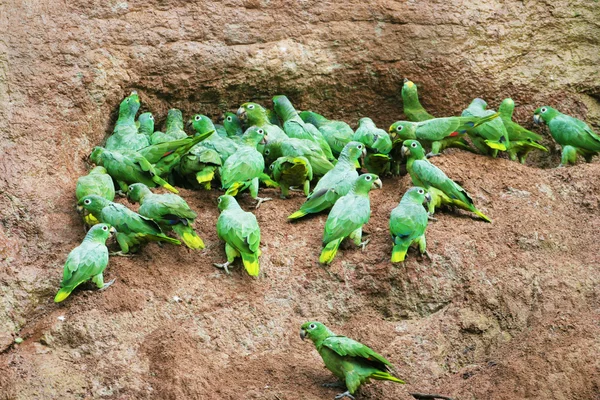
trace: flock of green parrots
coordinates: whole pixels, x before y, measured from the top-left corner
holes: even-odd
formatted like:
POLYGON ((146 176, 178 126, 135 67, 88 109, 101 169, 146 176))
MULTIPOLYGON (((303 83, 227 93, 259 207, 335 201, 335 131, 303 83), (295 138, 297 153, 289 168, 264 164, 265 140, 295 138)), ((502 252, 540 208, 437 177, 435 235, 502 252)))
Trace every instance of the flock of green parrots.
MULTIPOLYGON (((113 282, 104 283, 103 273, 110 259, 106 241, 113 232, 120 249, 116 254, 124 256, 137 251, 148 241, 166 242, 176 245, 183 243, 191 249, 203 249, 204 243, 192 226, 197 215, 178 194, 176 186, 208 191, 217 179, 225 193, 218 198, 220 214, 216 227, 219 238, 225 242, 226 263, 214 265, 229 273, 228 266, 239 256, 250 276, 259 275, 260 229, 254 213, 243 211, 234 197, 246 189, 259 204, 270 199, 258 197, 260 184, 280 188, 282 198, 288 197, 290 190, 302 191, 307 198, 300 208, 287 218, 294 220, 330 209, 325 225, 320 263, 330 265, 345 237, 364 248, 368 241, 362 241, 362 228, 370 219, 369 190, 383 186, 378 176, 399 173, 399 166, 405 163, 413 183, 391 213, 389 227, 393 243, 391 259, 393 263, 403 262, 410 246, 416 244, 421 255, 426 255, 425 230, 436 208, 450 205, 470 211, 488 223, 492 221, 475 207, 469 193, 427 159, 441 153, 445 148, 454 147, 495 157, 501 152, 507 152, 509 158, 523 163, 531 150, 548 151, 539 143, 541 136, 522 127, 512 120, 514 101, 505 98, 497 111, 487 109, 486 101, 475 99, 460 117, 436 118, 426 112, 419 102, 416 85, 406 80, 402 89, 404 112, 409 121, 394 122, 387 131, 378 128, 370 118, 360 118, 356 131, 344 122, 331 120, 311 111, 297 112, 286 96, 273 97, 274 112, 252 101, 244 104, 235 113, 226 113, 222 125, 215 125, 207 116, 196 114, 190 120, 194 135, 187 135, 181 110, 169 109, 164 131, 155 131, 153 114, 146 112, 136 117, 141 103, 135 91, 120 103, 118 120, 105 146, 93 148, 89 159, 97 166, 77 181, 76 197, 86 225, 91 226, 80 246, 71 251, 66 260, 62 283, 54 301, 61 302, 81 283, 91 280, 102 290, 113 282), (138 212, 113 201, 117 192, 140 205, 138 212), (155 194, 150 188, 160 186, 173 193, 155 194), (311 193, 310 184, 316 178, 317 182, 311 193), (179 239, 166 235, 172 230, 179 239), (360 168, 368 172, 359 175, 360 168)), ((404 383, 389 373, 390 362, 369 348, 348 338, 334 334, 320 322, 308 322, 301 326, 301 337, 312 339, 328 368, 340 379, 347 390, 335 398, 350 397, 360 385, 371 378, 404 383)), ((547 124, 552 136, 562 147, 561 166, 576 162, 578 153, 588 161, 600 151, 600 137, 585 123, 547 106, 535 109, 534 122, 547 124)))

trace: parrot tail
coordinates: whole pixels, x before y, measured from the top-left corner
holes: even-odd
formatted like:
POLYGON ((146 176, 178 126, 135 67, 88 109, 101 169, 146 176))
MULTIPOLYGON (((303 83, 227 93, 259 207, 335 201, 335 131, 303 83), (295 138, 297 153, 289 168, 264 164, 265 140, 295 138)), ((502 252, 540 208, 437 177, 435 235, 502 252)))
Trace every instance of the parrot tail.
POLYGON ((246 270, 250 276, 259 276, 259 263, 258 259, 259 253, 248 253, 240 252, 244 266, 246 270))
POLYGON ((328 243, 322 251, 319 260, 320 264, 330 264, 333 260, 343 239, 344 238, 340 238, 335 240, 328 243))
POLYGON ((470 210, 478 216, 485 221, 489 223, 492 223, 492 220, 480 211, 477 209, 473 207, 473 210, 470 210))
POLYGON ((548 152, 548 149, 544 146, 540 144, 533 141, 528 141, 527 144, 530 148, 531 147, 547 152, 548 152))
POLYGON ((228 195, 235 196, 239 193, 238 192, 242 190, 246 187, 244 182, 234 182, 227 190, 225 194, 228 195))
POLYGON ((409 246, 406 246, 406 244, 402 243, 398 244, 396 244, 393 246, 391 258, 391 262, 394 263, 399 263, 404 261, 409 246))
POLYGON ((473 124, 473 128, 479 126, 488 122, 500 116, 500 114, 498 111, 497 113, 484 117, 483 117, 473 124))
POLYGON ((264 174, 261 174, 259 178, 267 187, 278 188, 279 188, 279 184, 271 179, 268 175, 263 173, 264 174))
POLYGON ((213 179, 215 175, 216 168, 213 166, 210 167, 206 167, 200 171, 199 170, 196 174, 196 179, 198 183, 202 185, 206 185, 208 183, 210 190, 210 183, 213 179))
POLYGON ((288 216, 288 220, 295 220, 303 217, 307 215, 308 213, 301 209, 288 216))
POLYGON ((58 303, 64 301, 71 293, 74 288, 64 287, 59 290, 54 299, 54 302, 58 303))
POLYGON ((157 175, 153 175, 152 177, 152 181, 158 185, 163 187, 169 191, 173 193, 177 194, 179 193, 177 189, 172 186, 167 182, 161 178, 157 175))
POLYGON ((187 226, 180 223, 172 226, 173 229, 186 245, 188 247, 192 249, 202 249, 205 247, 204 243, 191 226, 187 226))
POLYGON ((370 379, 371 378, 378 380, 386 380, 394 382, 401 384, 405 384, 406 382, 402 380, 395 377, 387 372, 381 371, 377 371, 370 375, 370 379))
POLYGON ((492 149, 496 150, 505 151, 506 151, 507 148, 506 145, 498 142, 489 140, 485 140, 486 145, 492 149))
POLYGON ((310 160, 309 160, 313 169, 313 173, 317 175, 325 175, 329 170, 333 169, 334 165, 326 159, 322 157, 311 157, 310 160))
POLYGON ((181 245, 181 242, 178 240, 170 237, 163 234, 154 235, 152 234, 143 234, 139 236, 141 236, 145 237, 148 241, 149 240, 160 242, 165 242, 176 245, 181 245))

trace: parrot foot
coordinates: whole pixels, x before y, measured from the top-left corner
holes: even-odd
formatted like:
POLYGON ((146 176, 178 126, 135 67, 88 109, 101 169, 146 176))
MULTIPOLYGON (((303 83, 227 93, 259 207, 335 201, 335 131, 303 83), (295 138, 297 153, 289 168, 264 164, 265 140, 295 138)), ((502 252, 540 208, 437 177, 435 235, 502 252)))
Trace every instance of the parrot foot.
POLYGON ((333 388, 346 388, 346 387, 345 383, 341 381, 336 381, 338 382, 326 383, 322 384, 322 387, 333 388))
POLYGON ((134 255, 133 254, 125 253, 121 252, 123 251, 118 251, 116 252, 110 252, 109 255, 112 256, 132 257, 134 257, 134 255))
POLYGON ((428 214, 428 220, 433 221, 437 221, 437 218, 433 217, 433 214, 428 214))
POLYGON ((352 400, 355 400, 355 397, 348 392, 350 391, 346 391, 346 392, 338 394, 335 398, 336 400, 345 398, 346 397, 352 400))
POLYGON ((103 287, 97 290, 102 291, 106 289, 112 285, 116 280, 116 278, 106 283, 104 283, 103 287))
POLYGON ((361 247, 361 251, 364 251, 366 247, 369 243, 371 239, 368 239, 364 241, 359 244, 359 247, 361 247))
POLYGON ((431 152, 427 154, 426 153, 426 158, 430 158, 438 156, 440 156, 440 153, 435 153, 435 154, 431 152))
POLYGON ((290 191, 303 192, 304 190, 305 189, 295 186, 293 186, 289 188, 290 191))
POLYGON ((258 209, 263 202, 270 201, 273 199, 271 198, 266 198, 256 197, 256 200, 258 200, 258 202, 256 206, 255 205, 255 209, 258 209))
POLYGON ((230 272, 228 268, 228 267, 230 264, 230 262, 226 262, 222 264, 214 263, 213 265, 217 268, 224 269, 224 270, 229 276, 230 272))
POLYGON ((121 197, 127 197, 127 194, 122 190, 119 190, 115 191, 115 193, 116 194, 121 197))
POLYGON ((421 257, 425 256, 425 257, 431 261, 432 261, 432 259, 428 251, 426 249, 421 255, 421 257))

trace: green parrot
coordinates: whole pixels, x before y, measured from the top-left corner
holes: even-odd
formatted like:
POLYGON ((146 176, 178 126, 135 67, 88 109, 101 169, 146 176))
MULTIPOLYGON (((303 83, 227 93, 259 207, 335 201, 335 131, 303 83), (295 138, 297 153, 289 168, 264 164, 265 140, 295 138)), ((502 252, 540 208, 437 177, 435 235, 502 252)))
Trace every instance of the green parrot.
POLYGON ((592 157, 600 152, 600 136, 593 131, 585 122, 576 118, 563 114, 551 107, 547 106, 536 108, 533 119, 536 124, 546 123, 554 140, 562 146, 562 153, 560 167, 576 163, 577 155, 582 155, 587 162, 591 162, 592 157))
POLYGON ((234 261, 236 257, 241 257, 245 268, 250 276, 258 276, 260 267, 258 258, 261 254, 260 245, 260 229, 256 217, 252 213, 243 211, 233 196, 227 195, 223 195, 218 198, 218 207, 221 212, 217 222, 217 233, 219 238, 225 242, 225 250, 227 258, 226 262, 222 264, 214 264, 214 266, 224 269, 229 274, 228 266, 234 261))
POLYGON ((237 116, 242 123, 249 127, 254 126, 264 130, 266 136, 273 141, 286 139, 288 137, 283 130, 278 125, 271 123, 266 109, 257 103, 248 102, 241 105, 237 112, 237 116))
POLYGON ((317 213, 327 209, 331 208, 340 197, 346 195, 352 187, 353 182, 357 179, 359 175, 356 169, 356 164, 359 158, 366 153, 364 144, 357 142, 349 142, 343 149, 335 166, 320 179, 313 191, 302 205, 299 210, 288 216, 288 220, 295 220, 312 213, 317 213))
POLYGON ((305 157, 310 162, 314 175, 322 176, 335 167, 327 158, 317 143, 305 139, 287 138, 283 140, 272 140, 268 135, 265 139, 266 143, 263 150, 264 157, 267 164, 274 162, 278 158, 283 156, 298 157, 305 157))
POLYGON ((370 207, 369 192, 373 187, 382 188, 382 183, 377 175, 368 173, 359 176, 353 184, 349 192, 337 200, 331 210, 326 221, 325 226, 323 240, 324 247, 321 253, 319 260, 321 264, 330 264, 334 258, 342 241, 347 237, 353 240, 356 245, 364 248, 369 240, 362 242, 362 227, 369 221, 371 212, 370 207))
POLYGON ((136 183, 129 186, 127 196, 133 202, 140 203, 138 213, 143 216, 154 220, 161 228, 165 232, 172 230, 182 239, 186 246, 192 249, 202 249, 205 247, 202 240, 191 226, 197 217, 197 213, 192 210, 184 199, 177 195, 169 193, 167 194, 154 194, 147 186, 142 183, 136 183))
POLYGON ((167 116, 165 124, 165 134, 171 137, 171 140, 183 139, 188 136, 184 129, 184 123, 183 116, 181 110, 173 108, 169 110, 167 116))
POLYGON ((401 93, 403 101, 403 111, 408 120, 414 122, 420 122, 435 118, 435 117, 427 112, 421 104, 419 100, 417 86, 411 81, 405 78, 401 93))
POLYGON ((328 143, 321 132, 313 125, 303 121, 287 97, 283 95, 279 95, 274 97, 273 96, 274 110, 283 122, 283 129, 287 136, 291 138, 311 140, 310 141, 317 143, 329 161, 334 161, 335 159, 328 143))
POLYGON ((524 128, 512 120, 515 104, 511 98, 507 98, 502 101, 499 107, 500 116, 507 131, 509 139, 508 153, 511 160, 515 161, 518 159, 523 164, 525 164, 528 153, 533 150, 537 149, 547 152, 547 148, 538 143, 542 138, 541 136, 524 128))
POLYGON ((227 138, 229 137, 226 130, 224 126, 220 124, 214 124, 215 129, 218 135, 222 137, 223 138, 227 138))
POLYGON ((491 222, 491 220, 474 206, 472 198, 469 195, 462 187, 452 180, 440 169, 428 161, 425 156, 424 151, 420 143, 415 140, 405 140, 402 147, 402 152, 407 159, 407 170, 410 175, 413 185, 425 188, 431 196, 432 200, 429 205, 429 213, 433 214, 437 205, 444 204, 450 204, 474 213, 487 222, 491 222))
POLYGON ((300 118, 306 123, 314 125, 322 134, 329 145, 334 156, 339 156, 346 144, 353 140, 354 132, 348 124, 342 121, 330 120, 319 114, 309 111, 303 111, 299 113, 300 118))
POLYGON ((372 173, 383 175, 390 172, 391 164, 391 158, 389 154, 392 149, 392 141, 389 135, 385 130, 377 128, 374 122, 369 118, 364 117, 359 120, 359 125, 353 137, 353 141, 361 142, 366 145, 367 153, 364 159, 364 165, 367 170, 372 173))
POLYGON ((127 184, 140 182, 145 184, 150 187, 161 186, 174 193, 179 192, 167 182, 162 179, 151 163, 137 152, 131 151, 111 151, 101 147, 95 147, 90 156, 91 161, 97 165, 105 167, 107 171, 117 182, 124 193, 127 193, 127 184))
POLYGON ((193 188, 201 187, 207 190, 211 190, 211 183, 214 178, 218 168, 222 166, 221 156, 215 150, 200 146, 196 146, 187 154, 182 158, 176 170, 178 174, 187 184, 193 188))
MULTIPOLYGON (((95 194, 105 198, 110 201, 114 200, 115 194, 115 189, 112 177, 107 172, 105 168, 101 166, 97 166, 90 171, 89 174, 78 178, 76 185, 76 195, 77 201, 86 196, 91 194, 95 194)), ((92 226, 98 223, 99 221, 89 213, 85 213, 83 217, 84 221, 88 226, 92 226)))
POLYGON ((229 137, 233 137, 242 136, 244 132, 241 121, 236 114, 230 112, 226 112, 223 122, 224 127, 229 137))
POLYGON ((262 128, 252 127, 245 132, 242 144, 235 153, 224 162, 220 172, 222 188, 226 190, 227 195, 235 196, 240 192, 248 188, 252 198, 258 200, 256 207, 257 208, 264 202, 272 199, 258 197, 259 184, 259 180, 264 180, 271 181, 263 171, 265 167, 264 158, 256 148, 258 144, 264 141, 264 131, 262 128))
MULTIPOLYGON (((498 151, 506 151, 510 144, 508 134, 501 118, 496 118, 473 128, 467 129, 467 132, 474 146, 483 154, 489 154, 493 157, 497 156, 498 151)), ((496 114, 493 110, 487 110, 487 104, 482 98, 475 98, 466 109, 460 114, 464 117, 474 116, 475 117, 484 117, 496 114)))
POLYGON ((269 166, 272 174, 274 181, 277 182, 281 190, 281 198, 287 198, 289 195, 289 188, 293 186, 296 187, 303 187, 304 193, 307 197, 310 191, 310 181, 312 180, 313 176, 312 168, 310 162, 304 157, 284 156, 279 158, 269 166))
POLYGON ((177 245, 181 245, 180 241, 167 236, 163 233, 159 225, 154 221, 130 210, 122 204, 115 203, 96 195, 90 195, 85 197, 78 202, 78 210, 84 209, 92 213, 96 219, 103 223, 108 224, 114 227, 116 231, 116 239, 122 251, 115 253, 117 255, 125 255, 131 252, 136 252, 141 244, 150 241, 166 242, 177 245))
POLYGON ((179 160, 184 154, 189 152, 195 145, 205 140, 214 133, 214 129, 213 131, 205 132, 201 135, 192 136, 181 139, 151 145, 137 151, 141 155, 156 167, 163 166, 176 154, 179 160))
POLYGON ((421 255, 427 254, 426 245, 425 233, 428 223, 428 211, 423 206, 423 202, 428 203, 432 200, 430 195, 423 187, 411 187, 403 196, 398 206, 392 210, 389 223, 390 232, 392 237, 393 245, 391 260, 392 263, 396 263, 403 262, 409 247, 413 244, 418 244, 421 255))
MULTIPOLYGON (((219 136, 221 135, 215 133, 210 135, 207 139, 202 142, 201 146, 207 148, 212 148, 219 154, 223 163, 233 154, 237 151, 238 145, 227 137, 219 136)), ((192 126, 197 135, 201 135, 207 132, 215 132, 215 126, 208 116, 197 114, 192 117, 192 126)))
POLYGON ((65 300, 77 286, 91 279, 101 291, 114 283, 114 279, 105 284, 103 280, 103 273, 108 264, 109 258, 108 248, 105 243, 111 234, 115 232, 115 229, 104 223, 99 223, 91 228, 87 233, 82 243, 70 252, 65 263, 63 273, 63 278, 60 289, 53 300, 58 303, 65 300))
POLYGON ((469 151, 473 151, 465 139, 466 130, 475 128, 498 117, 500 115, 496 113, 482 118, 478 117, 455 117, 435 118, 420 122, 398 121, 392 124, 389 129, 390 134, 394 134, 394 145, 400 144, 405 140, 415 139, 426 146, 431 148, 431 152, 427 154, 427 157, 438 156, 443 149, 450 147, 457 147, 469 151))
POLYGON ((151 138, 154 132, 154 118, 151 112, 147 112, 139 115, 136 125, 140 134, 144 134, 148 139, 149 143, 151 143, 151 138))
MULTIPOLYGON (((301 340, 308 338, 313 342, 325 365, 337 378, 341 380, 340 384, 348 390, 334 397, 336 399, 348 398, 354 399, 353 393, 364 383, 368 383, 370 379, 379 380, 386 380, 402 384, 406 383, 390 374, 392 364, 385 358, 368 347, 352 339, 340 335, 336 335, 320 322, 313 321, 302 324, 300 331, 301 340)), ((330 384, 329 386, 337 386, 337 384, 330 384)))
POLYGON ((106 148, 109 150, 125 150, 136 151, 151 144, 145 134, 139 134, 135 119, 136 114, 140 107, 140 101, 137 92, 134 91, 121 102, 119 109, 119 116, 114 128, 113 133, 106 141, 106 148))

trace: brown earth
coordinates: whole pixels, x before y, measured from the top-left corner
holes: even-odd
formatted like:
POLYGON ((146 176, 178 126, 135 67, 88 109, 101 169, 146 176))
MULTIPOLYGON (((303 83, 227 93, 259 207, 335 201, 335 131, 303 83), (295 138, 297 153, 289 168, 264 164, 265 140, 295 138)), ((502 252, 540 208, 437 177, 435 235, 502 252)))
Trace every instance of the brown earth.
MULTIPOLYGON (((0 236, 0 399, 100 398, 305 399, 332 398, 336 391, 319 385, 332 379, 312 345, 298 339, 299 324, 310 319, 321 320, 338 332, 365 342, 391 360, 408 385, 378 382, 363 389, 361 398, 410 399, 409 392, 437 392, 461 399, 600 399, 600 283, 599 252, 600 168, 598 162, 560 170, 537 168, 557 165, 557 152, 531 159, 530 166, 453 151, 433 161, 470 191, 479 207, 495 221, 488 225, 465 214, 440 213, 428 230, 428 247, 433 260, 417 260, 413 252, 404 266, 391 266, 387 219, 409 182, 407 177, 385 179, 383 191, 372 192, 373 217, 366 228, 372 239, 365 253, 348 246, 328 269, 317 265, 324 215, 291 225, 284 218, 302 203, 301 196, 265 203, 256 213, 263 235, 262 276, 253 280, 238 269, 229 277, 210 265, 224 260, 224 250, 215 233, 217 191, 181 193, 201 215, 196 225, 208 248, 200 253, 177 247, 149 245, 134 259, 112 258, 105 277, 118 280, 107 292, 80 290, 62 305, 52 304, 66 255, 84 236, 73 197, 76 178, 87 171, 86 155, 110 133, 119 100, 133 89, 139 90, 144 108, 163 120, 169 107, 180 107, 187 116, 199 111, 214 118, 250 99, 268 105, 271 95, 284 92, 299 107, 351 122, 368 115, 384 128, 402 115, 398 91, 405 76, 419 84, 425 106, 438 115, 456 114, 478 95, 495 107, 503 97, 512 96, 518 104, 516 118, 529 127, 532 110, 545 103, 596 124, 600 123, 600 24, 600 9, 595 1, 421 2, 365 1, 331 2, 241 1, 51 2, 0 2, 0 236)), ((241 206, 250 210, 253 201, 242 195, 241 206)))

